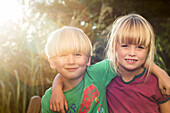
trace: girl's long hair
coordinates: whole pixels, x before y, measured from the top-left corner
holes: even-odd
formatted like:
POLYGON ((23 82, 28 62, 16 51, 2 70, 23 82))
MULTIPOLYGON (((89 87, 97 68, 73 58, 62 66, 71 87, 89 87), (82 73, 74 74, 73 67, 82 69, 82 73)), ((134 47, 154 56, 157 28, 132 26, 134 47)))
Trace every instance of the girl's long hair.
POLYGON ((121 17, 114 21, 113 25, 109 38, 107 46, 107 58, 113 63, 111 63, 116 72, 119 72, 118 68, 116 54, 116 43, 123 43, 139 45, 143 45, 146 47, 148 47, 148 52, 147 56, 146 61, 144 64, 147 68, 146 67, 146 72, 148 72, 147 76, 148 78, 151 68, 151 67, 154 61, 155 45, 155 38, 153 29, 149 22, 144 18, 141 16, 137 14, 130 14, 121 17))

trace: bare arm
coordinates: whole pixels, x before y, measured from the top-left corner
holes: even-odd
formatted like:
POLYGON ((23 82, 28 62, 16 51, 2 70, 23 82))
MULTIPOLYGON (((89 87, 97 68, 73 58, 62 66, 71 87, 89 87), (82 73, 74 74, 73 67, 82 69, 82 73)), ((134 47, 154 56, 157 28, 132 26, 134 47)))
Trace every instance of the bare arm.
POLYGON ((59 86, 58 88, 61 88, 62 90, 63 86, 63 82, 60 74, 58 73, 55 77, 53 83, 52 84, 52 88, 56 88, 54 87, 59 86))
POLYGON ((68 107, 67 102, 62 90, 63 86, 63 82, 61 76, 60 78, 60 74, 57 74, 57 75, 54 79, 52 86, 52 92, 50 102, 50 109, 53 111, 62 112, 60 113, 65 113, 64 107, 65 105, 65 109, 68 110, 68 107))
POLYGON ((167 101, 167 102, 160 104, 159 103, 161 113, 170 113, 170 100, 167 101))
POLYGON ((170 78, 168 74, 162 69, 154 63, 151 69, 151 72, 156 76, 157 76, 159 84, 159 87, 161 91, 164 96, 169 95, 170 95, 170 78))

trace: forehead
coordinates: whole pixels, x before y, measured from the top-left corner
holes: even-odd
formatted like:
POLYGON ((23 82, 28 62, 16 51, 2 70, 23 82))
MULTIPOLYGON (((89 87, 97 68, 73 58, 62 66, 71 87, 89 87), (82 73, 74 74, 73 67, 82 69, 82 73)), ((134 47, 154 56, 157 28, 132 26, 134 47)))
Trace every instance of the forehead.
POLYGON ((61 51, 63 50, 59 51, 59 52, 58 56, 65 55, 65 56, 72 55, 78 55, 78 54, 82 55, 86 55, 88 54, 84 51, 78 50, 74 49, 76 50, 67 50, 61 51))
POLYGON ((83 54, 88 55, 91 50, 89 50, 91 49, 86 47, 85 49, 85 47, 78 44, 72 44, 74 45, 70 44, 66 45, 68 44, 64 45, 66 46, 60 46, 57 50, 57 55, 60 55, 58 56, 63 55, 78 54, 83 54))
POLYGON ((132 16, 131 18, 131 16, 124 19, 122 17, 122 22, 121 22, 119 27, 118 28, 118 29, 116 37, 116 41, 120 43, 125 43, 129 44, 142 45, 148 46, 150 44, 152 37, 152 30, 149 23, 143 19, 136 16, 132 16))
POLYGON ((54 41, 56 41, 56 43, 54 43, 54 49, 53 49, 55 54, 53 55, 60 55, 58 56, 63 55, 74 54, 78 53, 89 54, 90 56, 91 50, 91 43, 88 37, 84 32, 79 30, 75 30, 69 29, 70 30, 65 30, 58 35, 59 36, 54 37, 54 41))
POLYGON ((122 28, 119 32, 117 36, 117 42, 121 43, 119 44, 123 43, 130 44, 139 45, 143 45, 148 46, 150 43, 150 35, 147 31, 147 30, 140 26, 133 27, 131 26, 132 27, 127 26, 127 27, 122 28))

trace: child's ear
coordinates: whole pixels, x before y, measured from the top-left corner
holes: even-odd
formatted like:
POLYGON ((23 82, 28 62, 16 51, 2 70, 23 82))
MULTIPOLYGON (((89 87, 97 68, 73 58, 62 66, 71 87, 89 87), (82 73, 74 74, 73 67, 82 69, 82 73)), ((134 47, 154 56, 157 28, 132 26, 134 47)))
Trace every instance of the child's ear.
POLYGON ((91 56, 89 56, 88 59, 87 66, 90 66, 91 64, 91 56))
POLYGON ((52 69, 56 69, 56 67, 53 60, 54 59, 48 58, 49 64, 50 62, 50 66, 52 69))

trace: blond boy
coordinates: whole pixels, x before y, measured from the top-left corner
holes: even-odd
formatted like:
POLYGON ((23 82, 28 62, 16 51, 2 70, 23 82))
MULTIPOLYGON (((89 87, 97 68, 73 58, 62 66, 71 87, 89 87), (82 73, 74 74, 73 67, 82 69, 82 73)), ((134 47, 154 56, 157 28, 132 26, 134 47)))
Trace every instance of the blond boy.
MULTIPOLYGON (((60 72, 63 83, 64 88, 63 86, 64 95, 65 95, 68 102, 68 107, 69 105, 68 112, 71 113, 79 113, 77 112, 84 113, 88 112, 95 113, 99 112, 101 113, 103 112, 108 113, 108 109, 106 97, 106 86, 108 85, 112 78, 116 76, 116 72, 114 75, 112 71, 111 71, 108 60, 105 60, 90 67, 92 45, 88 37, 87 36, 81 29, 73 27, 64 27, 62 28, 57 30, 50 36, 46 45, 46 49, 45 50, 48 57, 49 62, 52 69, 56 69, 59 74, 60 72), (87 69, 86 66, 90 66, 87 69)), ((54 112, 50 110, 50 101, 52 90, 51 88, 47 90, 45 94, 42 98, 42 112, 45 113, 54 113, 54 112)))

